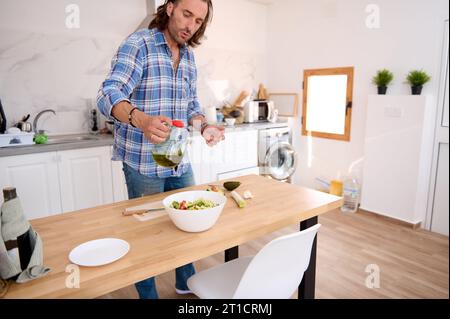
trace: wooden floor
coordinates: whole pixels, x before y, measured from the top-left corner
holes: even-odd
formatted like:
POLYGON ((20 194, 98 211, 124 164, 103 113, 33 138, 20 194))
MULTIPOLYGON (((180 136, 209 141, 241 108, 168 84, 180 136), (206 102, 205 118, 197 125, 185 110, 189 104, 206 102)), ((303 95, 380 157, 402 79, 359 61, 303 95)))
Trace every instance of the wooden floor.
MULTIPOLYGON (((319 217, 319 223, 323 224, 319 231, 318 244, 316 290, 316 298, 429 298, 449 298, 449 238, 420 229, 414 230, 409 227, 378 217, 362 213, 344 214, 339 211, 334 211, 319 217), (371 280, 377 267, 379 271, 379 288, 367 288, 366 281, 373 285, 377 280, 371 280)), ((196 298, 192 295, 184 296, 177 295, 174 289, 175 275, 172 271, 156 277, 157 285, 160 298, 196 298)), ((240 247, 240 256, 256 254, 266 243, 279 236, 297 231, 297 227, 290 227, 246 244, 240 247)), ((138 298, 137 293, 133 285, 101 297, 102 298, 138 298)), ((224 258, 222 253, 199 261, 195 263, 197 271, 222 263, 224 258)))

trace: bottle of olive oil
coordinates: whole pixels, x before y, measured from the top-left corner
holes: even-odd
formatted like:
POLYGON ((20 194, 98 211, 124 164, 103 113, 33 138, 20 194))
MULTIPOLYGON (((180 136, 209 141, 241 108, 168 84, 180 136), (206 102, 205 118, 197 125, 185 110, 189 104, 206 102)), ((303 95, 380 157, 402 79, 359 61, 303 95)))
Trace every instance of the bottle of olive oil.
POLYGON ((153 153, 152 156, 155 162, 159 165, 163 167, 165 167, 172 168, 178 166, 181 161, 183 157, 183 152, 181 148, 176 151, 170 151, 169 149, 167 153, 157 154, 159 153, 153 153))
POLYGON ((152 153, 153 160, 160 166, 170 168, 174 168, 178 166, 181 162, 183 158, 184 152, 185 147, 186 149, 186 136, 187 132, 182 121, 174 120, 172 123, 171 131, 170 135, 166 141, 161 144, 156 145, 152 153))

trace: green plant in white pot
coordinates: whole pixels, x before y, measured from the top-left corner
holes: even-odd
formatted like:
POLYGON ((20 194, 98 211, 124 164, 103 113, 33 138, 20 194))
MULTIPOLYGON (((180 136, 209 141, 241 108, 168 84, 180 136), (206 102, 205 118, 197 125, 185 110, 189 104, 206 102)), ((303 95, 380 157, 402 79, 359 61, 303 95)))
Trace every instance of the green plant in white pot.
POLYGON ((412 91, 412 95, 420 95, 424 84, 430 81, 431 78, 425 71, 421 70, 413 70, 408 73, 408 74, 406 78, 408 84, 409 83, 412 91))
POLYGON ((381 69, 383 70, 378 70, 376 74, 372 79, 373 84, 377 85, 378 90, 378 94, 382 95, 386 94, 387 89, 388 85, 392 82, 394 77, 392 73, 389 70, 385 69, 381 69))

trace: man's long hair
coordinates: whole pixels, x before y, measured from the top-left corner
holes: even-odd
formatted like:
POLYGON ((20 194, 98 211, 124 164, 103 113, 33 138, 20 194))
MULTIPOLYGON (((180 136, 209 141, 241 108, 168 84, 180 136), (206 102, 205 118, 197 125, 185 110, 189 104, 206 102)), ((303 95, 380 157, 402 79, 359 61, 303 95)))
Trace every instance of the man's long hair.
MULTIPOLYGON (((166 0, 164 4, 158 7, 157 11, 154 17, 149 26, 149 29, 157 28, 161 31, 163 31, 167 28, 169 20, 169 16, 167 14, 166 9, 168 4, 172 3, 176 6, 180 0, 166 0)), ((212 0, 201 0, 208 4, 208 11, 205 19, 201 26, 198 30, 191 38, 187 43, 190 47, 195 47, 201 44, 201 40, 204 36, 206 29, 207 24, 212 20, 213 10, 212 0)))

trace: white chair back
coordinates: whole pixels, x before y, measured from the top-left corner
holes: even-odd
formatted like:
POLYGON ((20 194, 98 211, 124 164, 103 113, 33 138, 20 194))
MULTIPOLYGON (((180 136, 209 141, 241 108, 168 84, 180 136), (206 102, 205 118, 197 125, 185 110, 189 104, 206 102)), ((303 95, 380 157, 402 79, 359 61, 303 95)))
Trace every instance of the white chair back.
POLYGON ((287 299, 291 297, 301 282, 305 271, 309 265, 313 241, 321 225, 317 224, 303 231, 287 235, 274 239, 262 248, 252 260, 245 271, 233 296, 234 299, 287 299))

